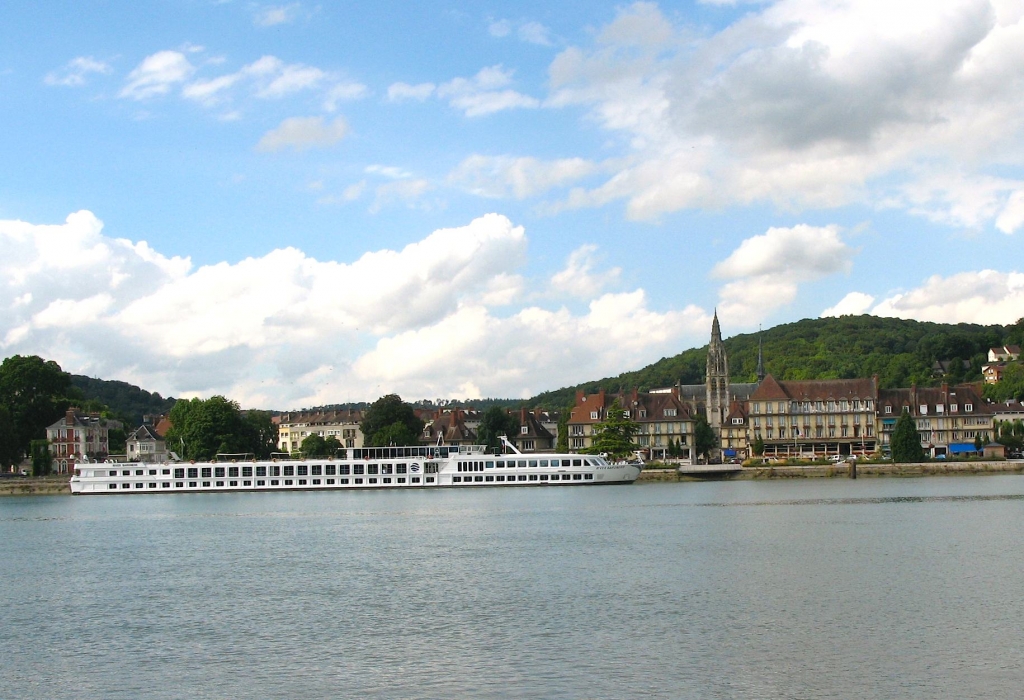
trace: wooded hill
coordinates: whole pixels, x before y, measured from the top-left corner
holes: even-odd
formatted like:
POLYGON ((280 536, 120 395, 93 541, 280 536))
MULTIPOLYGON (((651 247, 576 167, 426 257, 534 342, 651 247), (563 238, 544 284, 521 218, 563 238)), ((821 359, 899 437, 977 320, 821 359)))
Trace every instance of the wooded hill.
MULTIPOLYGON (((879 374, 881 388, 936 385, 944 380, 932 374, 935 361, 949 361, 948 382, 979 381, 989 348, 1007 344, 1024 345, 1024 317, 1012 326, 965 324, 941 324, 863 315, 812 319, 776 326, 761 333, 766 372, 784 380, 854 378, 879 374)), ((659 361, 641 369, 540 394, 526 402, 530 406, 558 408, 573 404, 578 388, 593 394, 602 388, 609 391, 638 387, 642 391, 676 384, 704 384, 707 345, 659 361)), ((725 340, 731 382, 755 382, 759 334, 753 333, 734 336, 725 340)))
POLYGON ((72 385, 80 390, 86 400, 93 399, 109 407, 112 413, 129 420, 128 431, 141 424, 144 415, 157 416, 167 414, 176 402, 175 398, 164 398, 158 393, 151 393, 131 384, 121 381, 96 379, 80 375, 71 375, 72 385))

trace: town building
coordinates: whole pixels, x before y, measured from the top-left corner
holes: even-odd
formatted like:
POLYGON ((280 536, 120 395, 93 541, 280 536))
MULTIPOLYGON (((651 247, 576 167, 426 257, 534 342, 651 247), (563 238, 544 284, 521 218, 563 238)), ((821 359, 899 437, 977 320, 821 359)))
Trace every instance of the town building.
POLYGON ((156 430, 154 426, 148 423, 144 423, 136 429, 126 438, 126 455, 128 461, 137 462, 166 462, 170 458, 164 439, 156 430))
POLYGON ((933 457, 977 452, 975 442, 978 438, 987 445, 992 439, 995 413, 991 405, 982 400, 974 386, 968 384, 953 386, 944 384, 939 387, 917 387, 880 390, 878 400, 878 421, 880 429, 880 446, 883 451, 888 451, 896 421, 905 410, 915 419, 923 448, 928 456, 933 457))
POLYGON ((818 457, 831 455, 868 454, 876 451, 877 445, 875 408, 878 397, 878 378, 858 379, 779 381, 768 375, 751 395, 746 403, 751 444, 759 438, 764 442, 764 457, 818 457))
POLYGON ((523 408, 519 412, 519 420, 520 426, 517 434, 508 436, 511 442, 523 453, 544 452, 550 452, 554 450, 557 442, 557 418, 545 411, 539 409, 531 410, 523 408))
POLYGON ((97 413, 84 413, 73 407, 67 409, 64 417, 46 428, 46 436, 54 463, 53 469, 57 473, 68 473, 73 470, 76 464, 86 461, 105 460, 109 454, 109 431, 121 429, 122 423, 116 420, 103 418, 97 413))
MULTIPOLYGON (((476 427, 471 427, 468 423, 469 416, 466 410, 457 407, 449 409, 437 409, 433 415, 433 419, 425 422, 421 440, 426 444, 439 443, 450 445, 473 445, 478 443, 476 427)), ((474 426, 479 426, 479 417, 475 416, 474 426)))
POLYGON ((1017 345, 1008 345, 1004 346, 990 348, 988 352, 988 361, 991 363, 1000 362, 1015 361, 1019 359, 1021 354, 1021 348, 1017 345))
POLYGON ((324 438, 335 437, 344 448, 363 448, 363 437, 360 427, 362 411, 347 409, 332 410, 322 409, 310 411, 301 411, 285 413, 279 416, 278 433, 278 448, 283 452, 290 453, 300 451, 302 440, 311 435, 318 435, 324 438))
POLYGON ((638 446, 646 452, 651 459, 667 459, 673 445, 678 446, 683 459, 693 459, 693 438, 696 416, 696 412, 691 402, 682 400, 676 387, 666 392, 639 392, 635 389, 630 392, 610 395, 603 390, 589 395, 579 390, 567 424, 569 448, 574 451, 586 450, 593 446, 596 426, 607 419, 609 410, 616 401, 626 417, 639 424, 639 431, 635 438, 638 446))

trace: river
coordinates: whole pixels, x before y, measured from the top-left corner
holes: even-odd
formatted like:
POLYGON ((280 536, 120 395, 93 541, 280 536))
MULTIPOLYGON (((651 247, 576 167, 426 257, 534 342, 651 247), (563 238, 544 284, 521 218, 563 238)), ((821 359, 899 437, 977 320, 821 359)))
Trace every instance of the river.
POLYGON ((64 698, 976 698, 1018 697, 1024 684, 1021 655, 1024 636, 1024 476, 661 483, 613 487, 484 488, 463 490, 0 498, 0 698, 53 700, 64 698))

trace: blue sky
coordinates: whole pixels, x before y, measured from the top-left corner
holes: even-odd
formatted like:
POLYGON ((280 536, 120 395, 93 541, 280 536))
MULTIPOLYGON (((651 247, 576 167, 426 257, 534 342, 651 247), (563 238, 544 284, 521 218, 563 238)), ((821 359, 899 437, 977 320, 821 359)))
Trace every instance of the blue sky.
POLYGON ((522 396, 631 369, 706 342, 716 306, 726 335, 827 314, 870 313, 945 322, 1011 323, 1024 314, 1024 3, 1019 0, 800 0, 669 3, 274 3, 167 0, 160 2, 12 3, 0 23, 0 337, 3 355, 36 353, 56 360, 68 371, 133 382, 169 396, 225 394, 247 406, 284 409, 401 394, 408 398, 522 396))

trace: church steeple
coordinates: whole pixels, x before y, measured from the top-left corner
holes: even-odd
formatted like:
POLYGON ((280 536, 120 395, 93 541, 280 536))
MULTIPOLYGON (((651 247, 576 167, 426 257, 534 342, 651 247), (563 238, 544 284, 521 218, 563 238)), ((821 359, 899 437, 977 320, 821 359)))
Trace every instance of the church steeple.
POLYGON ((759 334, 758 357, 756 370, 756 374, 758 383, 764 380, 766 374, 763 361, 763 343, 761 330, 759 326, 759 334))
POLYGON ((707 419, 716 434, 720 436, 722 423, 730 404, 728 363, 716 309, 713 318, 711 337, 708 350, 706 373, 706 407, 707 419))

